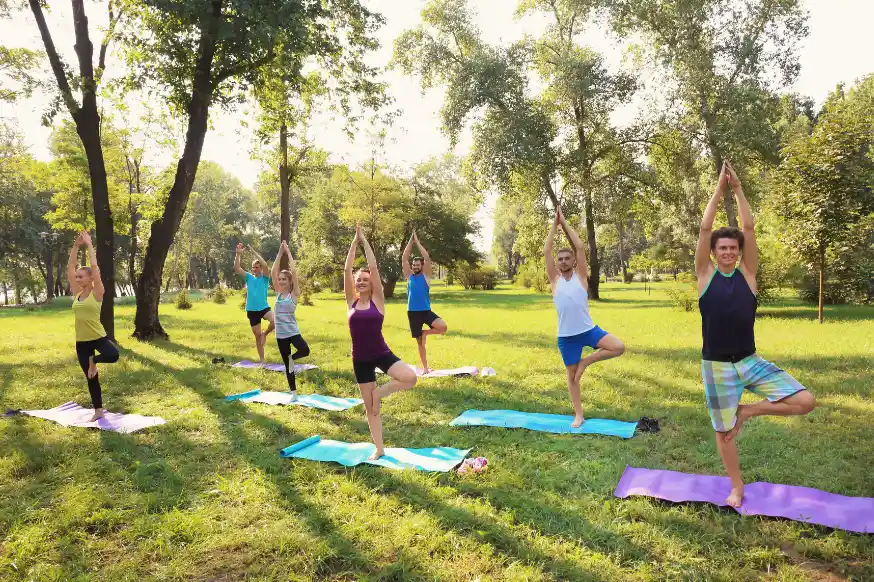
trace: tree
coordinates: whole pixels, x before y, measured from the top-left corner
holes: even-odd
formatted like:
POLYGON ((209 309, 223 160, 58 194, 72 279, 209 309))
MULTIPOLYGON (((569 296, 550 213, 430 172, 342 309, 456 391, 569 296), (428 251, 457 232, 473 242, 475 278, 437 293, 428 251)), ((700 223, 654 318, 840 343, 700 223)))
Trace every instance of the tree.
POLYGON ((363 7, 358 0, 187 0, 173 3, 157 2, 136 6, 137 29, 126 34, 126 53, 135 73, 133 80, 142 85, 150 83, 159 88, 177 113, 184 114, 187 120, 185 143, 162 214, 153 222, 138 285, 134 337, 143 340, 167 336, 158 317, 160 287, 164 265, 171 245, 185 212, 196 174, 208 126, 209 110, 214 105, 229 105, 239 100, 247 87, 258 85, 261 70, 275 59, 278 51, 299 71, 310 58, 333 59, 344 67, 354 68, 361 54, 375 45, 371 35, 381 19, 363 7))
MULTIPOLYGON (((642 35, 656 64, 666 70, 676 85, 665 101, 681 103, 682 107, 673 124, 692 138, 710 160, 710 182, 718 176, 724 158, 731 158, 741 170, 757 159, 773 164, 778 162, 778 136, 774 130, 774 119, 779 113, 779 101, 774 95, 774 89, 791 85, 800 70, 797 51, 798 43, 807 33, 807 12, 800 7, 800 0, 679 0, 668 2, 657 0, 615 0, 611 5, 613 29, 624 35, 642 35)), ((737 226, 732 196, 724 196, 724 207, 730 226, 737 226)))
POLYGON ((798 136, 783 149, 784 160, 779 167, 774 182, 777 200, 786 222, 785 239, 809 268, 819 274, 818 318, 821 324, 824 318, 824 288, 827 275, 827 259, 829 255, 856 248, 867 243, 869 236, 858 236, 859 228, 874 211, 874 118, 874 76, 869 76, 847 94, 841 85, 829 97, 810 137, 798 136))
MULTIPOLYGON (((0 44, 0 87, 0 102, 14 102, 21 98, 30 96, 34 90, 42 86, 38 78, 34 75, 34 71, 41 65, 43 54, 29 49, 9 47, 0 44)), ((8 0, 0 0, 0 19, 10 18, 11 12, 8 0)))
MULTIPOLYGON (((113 219, 110 204, 106 168, 101 141, 101 120, 97 100, 101 79, 106 67, 106 56, 121 15, 117 5, 112 0, 108 2, 108 28, 101 41, 96 68, 94 62, 94 45, 90 38, 89 25, 83 0, 72 0, 72 24, 76 40, 75 49, 78 60, 78 74, 74 75, 67 67, 57 51, 45 17, 43 2, 39 0, 29 0, 29 5, 35 19, 57 87, 60 102, 73 119, 76 131, 86 154, 96 233, 96 256, 105 290, 101 311, 101 322, 109 338, 115 339, 114 312, 114 300, 116 292, 114 254, 115 249, 113 219), (74 88, 79 90, 81 102, 77 101, 73 93, 74 88)), ((62 106, 56 102, 55 111, 62 106)))
POLYGON ((517 200, 502 193, 498 199, 495 206, 492 248, 492 253, 497 261, 499 269, 509 277, 514 278, 522 261, 522 257, 514 247, 518 234, 518 226, 523 214, 523 205, 517 200))

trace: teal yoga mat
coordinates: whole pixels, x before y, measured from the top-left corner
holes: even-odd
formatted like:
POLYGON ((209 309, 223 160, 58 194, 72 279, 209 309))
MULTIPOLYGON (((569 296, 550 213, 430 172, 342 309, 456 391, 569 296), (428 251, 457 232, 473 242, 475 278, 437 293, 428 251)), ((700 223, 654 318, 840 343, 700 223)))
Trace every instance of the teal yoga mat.
POLYGON ((281 450, 280 455, 285 458, 296 458, 327 462, 335 462, 348 467, 353 467, 364 463, 397 470, 404 469, 415 469, 423 471, 440 472, 449 471, 462 462, 470 451, 446 447, 411 449, 390 447, 385 449, 385 455, 376 461, 367 459, 375 450, 373 443, 352 443, 330 440, 322 440, 318 434, 281 450))
POLYGON ((248 392, 226 396, 224 400, 239 400, 243 402, 255 402, 276 405, 295 405, 332 411, 342 411, 362 404, 363 400, 356 398, 343 398, 317 394, 298 394, 297 398, 293 400, 290 392, 281 392, 263 391, 256 389, 248 392))
POLYGON ((508 410, 467 410, 450 422, 450 426, 485 426, 507 428, 523 428, 536 431, 564 434, 597 434, 627 438, 634 436, 637 423, 606 419, 591 418, 586 420, 582 426, 578 428, 571 427, 574 416, 542 413, 532 413, 508 410))

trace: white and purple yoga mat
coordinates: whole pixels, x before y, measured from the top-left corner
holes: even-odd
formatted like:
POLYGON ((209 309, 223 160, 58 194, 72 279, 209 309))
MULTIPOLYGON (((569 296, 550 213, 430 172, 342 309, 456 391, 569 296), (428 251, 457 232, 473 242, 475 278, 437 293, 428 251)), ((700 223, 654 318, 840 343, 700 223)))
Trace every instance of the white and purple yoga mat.
MULTIPOLYGON (((252 362, 248 360, 244 360, 232 365, 232 367, 260 369, 277 372, 285 372, 285 364, 269 363, 261 364, 256 362, 252 362)), ((294 366, 294 373, 297 374, 304 371, 318 368, 318 366, 309 363, 299 364, 295 363, 294 366)))
MULTIPOLYGON (((488 367, 481 369, 474 366, 466 366, 450 369, 432 369, 429 373, 425 374, 423 369, 410 366, 415 372, 418 377, 423 378, 463 377, 484 376, 495 376, 497 372, 492 368, 488 367)), ((383 370, 378 371, 385 373, 383 370)))
MULTIPOLYGON (((744 515, 759 515, 777 517, 860 533, 874 533, 874 498, 843 496, 811 488, 762 482, 756 482, 745 485, 743 503, 737 511, 744 515)), ((730 493, 731 485, 728 477, 690 474, 666 470, 653 470, 628 466, 625 470, 614 493, 615 497, 624 498, 634 495, 647 496, 674 502, 704 502, 726 507, 725 500, 730 493)))
POLYGON ((57 407, 46 410, 21 410, 22 414, 54 421, 64 426, 95 428, 122 433, 132 433, 150 427, 167 423, 163 418, 142 416, 137 414, 125 414, 106 412, 104 418, 93 421, 89 421, 95 411, 82 407, 74 402, 68 402, 57 407))

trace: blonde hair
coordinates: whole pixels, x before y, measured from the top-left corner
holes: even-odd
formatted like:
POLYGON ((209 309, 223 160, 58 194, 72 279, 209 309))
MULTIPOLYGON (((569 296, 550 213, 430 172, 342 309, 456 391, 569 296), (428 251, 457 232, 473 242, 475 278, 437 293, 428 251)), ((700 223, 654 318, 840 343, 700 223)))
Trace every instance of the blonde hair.
POLYGON ((85 271, 89 276, 93 278, 93 272, 91 267, 87 266, 82 266, 77 270, 85 271))
POLYGON ((256 263, 259 267, 263 268, 263 266, 260 260, 256 259, 252 261, 253 268, 256 263))
POLYGON ((293 285, 293 275, 291 271, 287 269, 280 270, 277 276, 277 280, 278 280, 280 275, 285 275, 288 281, 289 285, 289 291, 292 289, 293 285))

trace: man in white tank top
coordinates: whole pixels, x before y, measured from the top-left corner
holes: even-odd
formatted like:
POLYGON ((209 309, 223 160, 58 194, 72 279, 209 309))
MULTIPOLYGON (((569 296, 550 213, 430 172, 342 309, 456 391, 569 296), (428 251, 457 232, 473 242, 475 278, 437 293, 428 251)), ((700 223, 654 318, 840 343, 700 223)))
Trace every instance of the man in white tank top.
POLYGON ((558 207, 556 215, 545 244, 544 252, 547 274, 549 279, 558 316, 558 347, 566 367, 568 388, 575 413, 572 428, 580 427, 584 421, 580 382, 586 368, 593 363, 623 355, 625 348, 623 342, 594 324, 589 313, 588 298, 587 264, 584 246, 576 231, 568 225, 558 207), (558 251, 557 262, 553 257, 553 239, 560 224, 575 250, 565 248, 558 251), (582 353, 584 346, 588 346, 596 350, 583 359, 582 353))

